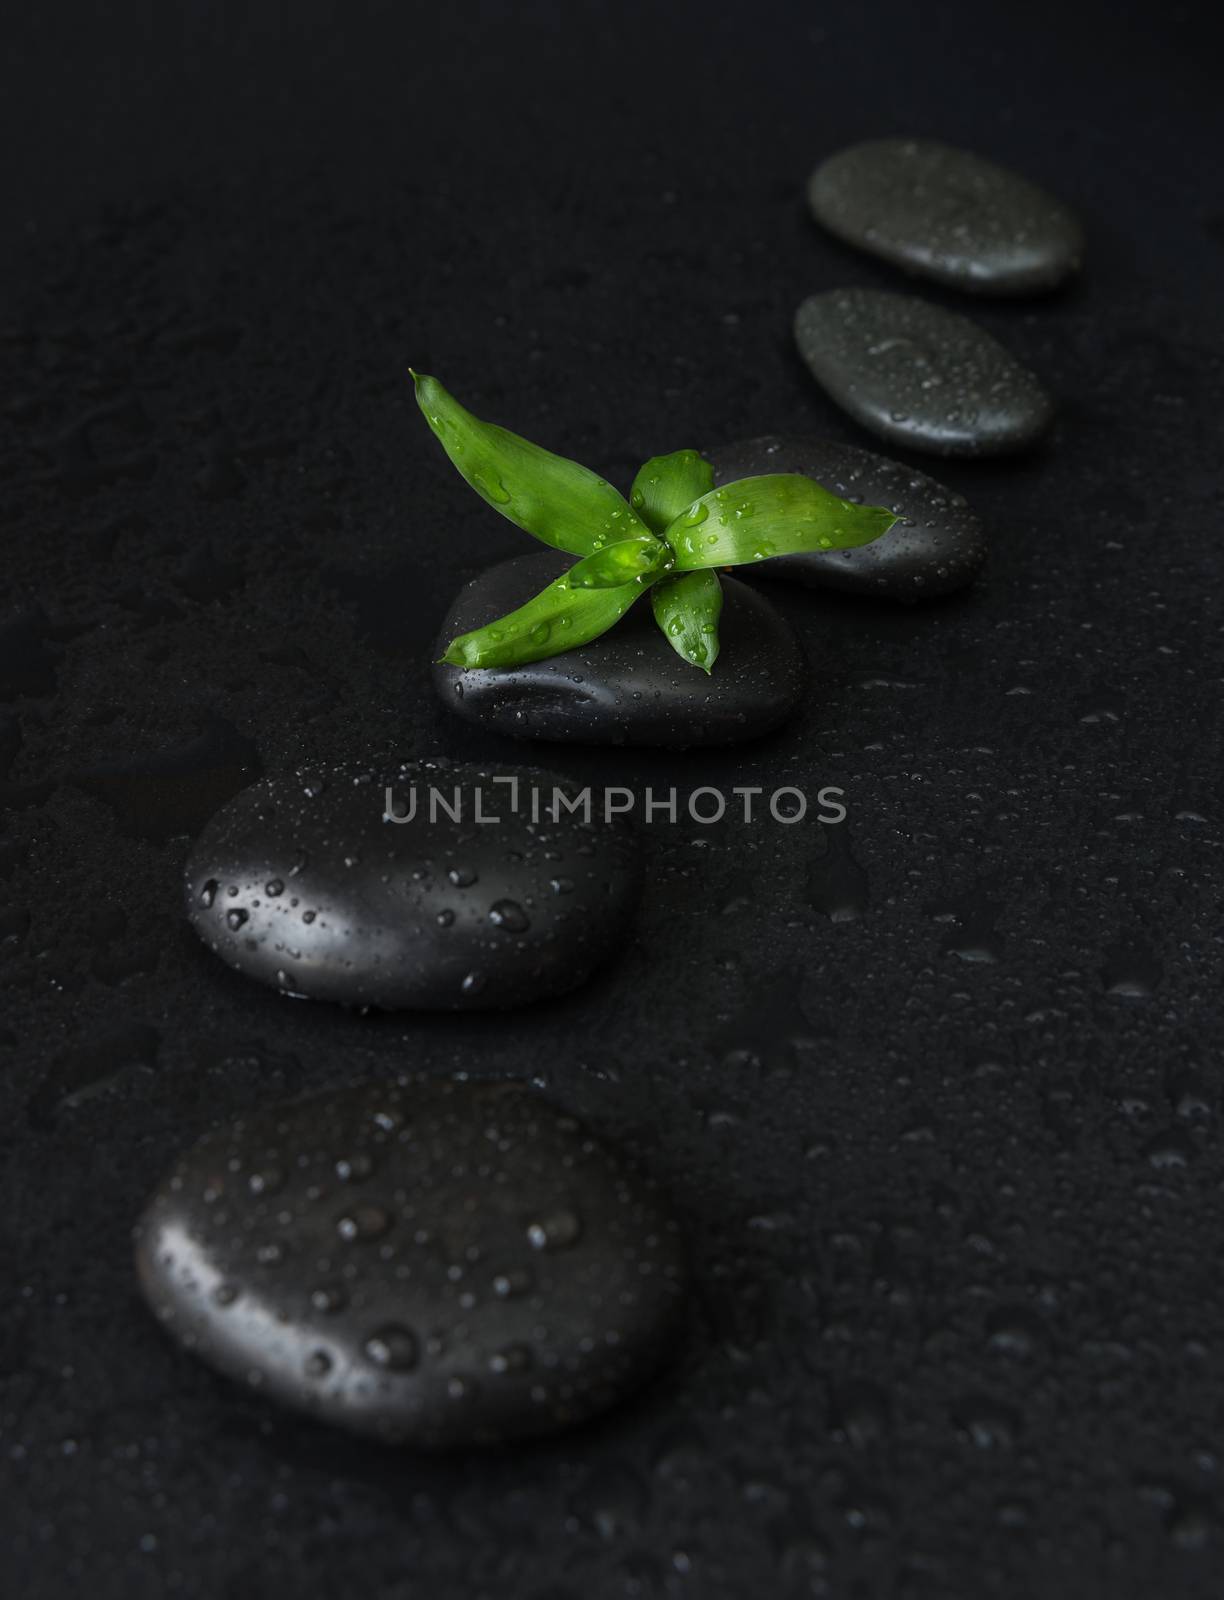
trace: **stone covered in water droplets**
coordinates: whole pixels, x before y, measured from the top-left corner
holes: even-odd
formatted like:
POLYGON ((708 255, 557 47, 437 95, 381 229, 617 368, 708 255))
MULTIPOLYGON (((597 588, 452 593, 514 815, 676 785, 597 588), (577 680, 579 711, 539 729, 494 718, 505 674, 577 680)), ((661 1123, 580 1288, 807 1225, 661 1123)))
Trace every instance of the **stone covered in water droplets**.
MULTIPOLYGON (((719 654, 711 675, 682 660, 658 629, 647 593, 608 632, 579 649, 511 668, 464 670, 442 663, 433 668, 435 688, 443 701, 464 718, 514 738, 679 748, 727 744, 758 737, 779 727, 796 708, 803 686, 802 654, 788 623, 752 588, 724 575, 719 654)), ((485 572, 461 591, 444 624, 436 654, 440 656, 451 639, 515 609, 572 565, 571 560, 546 552, 515 558, 485 572)))
POLYGON ((809 204, 816 219, 841 239, 910 271, 951 286, 982 294, 1022 295, 1054 288, 1079 269, 1084 247, 1082 228, 1068 208, 1022 177, 968 152, 931 140, 889 138, 855 145, 827 159, 814 173, 808 185, 809 204))
POLYGON ((805 299, 795 316, 795 340, 803 358, 826 393, 863 426, 897 445, 947 456, 981 456, 1015 452, 1032 446, 1045 433, 1054 415, 1051 400, 1039 381, 990 335, 969 320, 910 295, 856 288, 832 290, 805 299))
POLYGON ((136 1229, 138 1273, 151 1308, 180 1343, 219 1370, 295 1408, 362 1434, 424 1448, 460 1447, 555 1432, 610 1406, 652 1374, 678 1332, 685 1275, 678 1231, 654 1189, 571 1119, 518 1085, 419 1079, 367 1084, 250 1114, 206 1136, 175 1165, 153 1197, 136 1229), (280 1180, 271 1188, 261 1180, 271 1170, 280 1180))
POLYGON ((842 498, 858 503, 887 505, 900 519, 884 536, 858 549, 809 552, 763 562, 753 575, 905 602, 937 597, 969 584, 980 569, 985 558, 985 541, 979 519, 963 497, 916 470, 869 451, 815 436, 768 436, 728 445, 706 453, 718 485, 748 476, 771 473, 799 473, 809 476, 842 498))
POLYGON ((215 953, 237 970, 293 995, 377 1008, 472 1009, 514 1006, 572 989, 620 947, 630 924, 641 883, 637 841, 626 823, 603 821, 599 793, 592 796, 591 821, 563 812, 550 818, 554 787, 572 793, 565 779, 537 771, 421 762, 375 771, 344 767, 265 779, 237 796, 212 819, 193 850, 185 872, 186 909, 194 929, 215 953), (388 786, 395 815, 409 819, 391 823, 384 816, 388 786))

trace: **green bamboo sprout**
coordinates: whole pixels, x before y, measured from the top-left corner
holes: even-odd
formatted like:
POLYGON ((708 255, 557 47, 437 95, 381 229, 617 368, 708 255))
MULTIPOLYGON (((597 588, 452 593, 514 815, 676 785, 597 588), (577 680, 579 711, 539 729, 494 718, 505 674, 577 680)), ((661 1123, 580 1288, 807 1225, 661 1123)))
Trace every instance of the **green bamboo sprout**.
POLYGON ((714 568, 750 564, 778 555, 858 547, 879 538, 897 521, 886 507, 857 505, 839 498, 810 478, 795 474, 757 476, 715 488, 711 465, 691 448, 651 458, 638 471, 627 502, 611 484, 579 464, 549 452, 464 410, 436 379, 413 373, 417 400, 427 422, 461 475, 493 508, 540 541, 579 558, 571 568, 520 609, 450 641, 442 661, 466 669, 511 667, 580 647, 609 630, 647 589, 660 630, 682 659, 710 673, 718 654, 722 588, 714 568))

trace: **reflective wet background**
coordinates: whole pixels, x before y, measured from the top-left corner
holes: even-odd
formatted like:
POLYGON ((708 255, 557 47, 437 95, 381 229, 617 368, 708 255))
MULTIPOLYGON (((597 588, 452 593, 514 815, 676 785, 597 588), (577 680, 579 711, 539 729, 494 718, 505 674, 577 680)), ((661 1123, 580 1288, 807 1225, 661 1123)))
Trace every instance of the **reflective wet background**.
POLYGON ((658 8, 472 5, 378 19, 310 3, 283 33, 266 7, 220 18, 47 6, 20 19, 6 73, 0 487, 7 592, 0 628, 0 762, 10 814, 0 835, 0 1260, 0 1568, 14 1594, 43 1597, 505 1596, 1170 1597, 1217 1592, 1224 1502, 1218 1421, 1224 1370, 1220 721, 1224 208, 1212 25, 1193 11, 951 6, 658 8), (970 146, 1053 190, 1085 220, 1085 277, 1048 300, 988 303, 919 290, 978 321, 1037 373, 1060 407, 1048 444, 1008 463, 913 460, 976 506, 992 545, 986 576, 969 592, 914 609, 769 584, 807 651, 812 683, 797 719, 762 745, 684 755, 514 744, 448 715, 428 685, 435 630, 463 581, 530 546, 461 485, 416 413, 406 367, 435 372, 477 411, 598 469, 624 489, 647 454, 803 430, 873 446, 817 389, 791 345, 791 316, 804 296, 846 284, 905 289, 906 279, 817 231, 802 194, 816 160, 857 138, 916 131, 970 146), (408 1068, 528 1077, 666 1183, 695 1251, 696 1308, 680 1360, 643 1396, 581 1432, 499 1456, 423 1462, 284 1416, 183 1355, 138 1301, 127 1230, 171 1159, 205 1129, 249 1106, 408 1068), (843 786, 847 824, 650 829, 647 894, 631 948, 581 992, 505 1017, 361 1017, 285 999, 223 968, 185 926, 179 879, 190 841, 217 807, 260 773, 313 762, 436 755, 549 765, 586 782, 843 786))

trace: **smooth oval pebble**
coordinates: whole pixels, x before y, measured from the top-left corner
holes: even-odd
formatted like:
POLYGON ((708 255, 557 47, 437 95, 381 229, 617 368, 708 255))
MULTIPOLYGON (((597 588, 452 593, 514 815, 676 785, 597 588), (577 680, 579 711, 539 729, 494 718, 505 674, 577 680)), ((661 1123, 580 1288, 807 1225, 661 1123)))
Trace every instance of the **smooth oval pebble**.
POLYGON ((809 207, 817 220, 841 239, 905 269, 950 286, 982 294, 1021 295, 1053 289, 1080 268, 1085 245, 1081 225, 1067 207, 1025 179, 974 154, 932 140, 888 138, 855 145, 827 159, 814 172, 808 184, 809 207))
POLYGON ((771 559, 753 570, 755 576, 788 580, 815 587, 908 602, 941 596, 971 583, 985 559, 985 540, 979 519, 963 497, 916 470, 869 451, 816 436, 766 436, 703 452, 714 471, 716 485, 767 473, 799 473, 814 479, 843 499, 856 503, 887 505, 900 519, 888 532, 868 545, 848 550, 816 551, 771 559))
MULTIPOLYGON (((776 729, 797 707, 804 680, 802 656, 791 628, 770 604, 747 585, 723 576, 724 603, 720 623, 721 652, 710 675, 681 660, 657 626, 647 594, 609 631, 580 649, 514 668, 462 670, 442 663, 433 668, 434 687, 444 702, 466 719, 515 738, 680 748, 726 744, 757 737, 776 729)), ((490 569, 463 588, 439 635, 439 656, 453 637, 484 625, 519 606, 572 565, 572 560, 547 552, 519 557, 490 569)))
POLYGON ((1034 445, 1053 419, 1052 402, 1038 380, 986 332, 965 318, 908 295, 856 288, 829 291, 805 299, 795 317, 795 339, 802 357, 827 394, 863 426, 897 445, 947 456, 975 456, 1012 453, 1034 445))
POLYGON ((550 819, 554 786, 572 797, 574 786, 561 777, 528 769, 417 762, 375 773, 363 768, 337 767, 264 779, 238 795, 213 817, 190 854, 185 879, 187 917, 206 944, 231 967, 290 994, 362 1007, 465 1010, 516 1006, 574 988, 621 946, 630 925, 642 880, 636 837, 621 820, 603 821, 601 791, 592 791, 590 822, 563 809, 550 819), (395 813, 408 821, 384 820, 387 787, 395 813))
POLYGON ((679 1232, 654 1188, 568 1117, 519 1085, 410 1078, 367 1084, 252 1113, 208 1135, 176 1163, 154 1195, 135 1230, 137 1270, 146 1300, 178 1342, 220 1371, 321 1420, 391 1442, 439 1450, 556 1432, 609 1407, 652 1375, 679 1330, 685 1276, 679 1232))

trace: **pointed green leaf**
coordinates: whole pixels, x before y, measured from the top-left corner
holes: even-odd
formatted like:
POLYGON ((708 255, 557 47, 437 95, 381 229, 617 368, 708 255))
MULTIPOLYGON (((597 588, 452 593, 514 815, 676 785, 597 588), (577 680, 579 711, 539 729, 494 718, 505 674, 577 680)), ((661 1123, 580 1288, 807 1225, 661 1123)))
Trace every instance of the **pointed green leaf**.
POLYGON ((520 608, 480 628, 453 639, 441 660, 466 669, 512 666, 546 658, 586 644, 610 629, 649 586, 650 579, 640 579, 615 587, 585 587, 572 581, 585 562, 580 562, 520 608))
POLYGON ((723 602, 722 587, 716 574, 707 569, 664 578, 651 588, 651 598, 655 618, 668 641, 682 658, 710 673, 719 652, 718 624, 723 602))
POLYGON ((570 585, 576 588, 604 588, 618 586, 633 580, 659 574, 673 563, 670 548, 651 534, 610 544, 579 561, 568 573, 570 585))
POLYGON ((699 497, 668 526, 665 536, 676 555, 676 571, 753 562, 779 555, 857 547, 875 540, 895 524, 897 517, 885 507, 857 505, 837 497, 810 478, 796 473, 744 478, 699 497))
POLYGON ((479 420, 460 405, 435 378, 413 373, 417 401, 431 428, 460 474, 493 508, 540 541, 576 555, 586 555, 608 541, 643 536, 649 532, 614 486, 576 462, 557 456, 500 427, 479 420))
POLYGON ((653 532, 660 535, 694 501, 714 488, 713 472, 709 463, 694 450, 681 450, 670 454, 653 457, 643 464, 633 483, 630 496, 630 505, 653 532))

